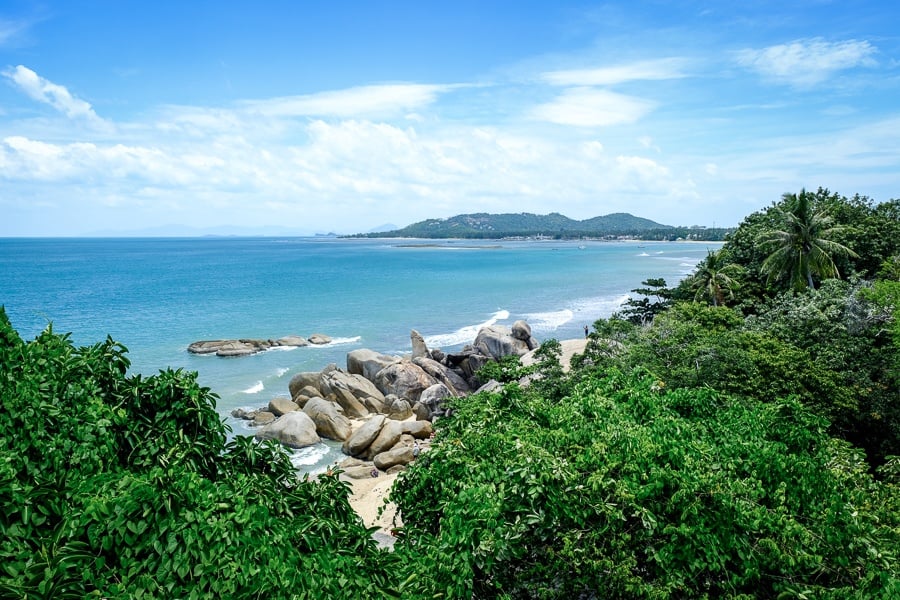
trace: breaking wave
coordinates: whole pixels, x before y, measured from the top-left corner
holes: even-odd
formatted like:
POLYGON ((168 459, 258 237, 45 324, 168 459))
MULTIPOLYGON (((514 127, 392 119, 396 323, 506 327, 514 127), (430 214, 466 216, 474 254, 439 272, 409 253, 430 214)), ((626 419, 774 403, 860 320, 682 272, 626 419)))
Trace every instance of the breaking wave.
POLYGON ((478 324, 466 326, 451 333, 433 335, 424 337, 426 344, 429 348, 441 348, 466 344, 473 342, 478 332, 481 328, 493 325, 499 321, 509 319, 510 313, 505 310, 500 310, 493 314, 488 320, 478 324))

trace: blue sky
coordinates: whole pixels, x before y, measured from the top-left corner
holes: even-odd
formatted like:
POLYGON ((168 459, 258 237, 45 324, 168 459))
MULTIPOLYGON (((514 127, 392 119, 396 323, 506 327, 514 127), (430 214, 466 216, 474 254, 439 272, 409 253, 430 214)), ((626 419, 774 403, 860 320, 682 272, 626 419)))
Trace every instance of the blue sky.
POLYGON ((361 232, 386 223, 402 226, 422 219, 474 212, 559 212, 576 219, 626 211, 670 225, 732 225, 787 193, 822 186, 848 196, 858 193, 882 202, 900 195, 900 9, 894 1, 474 2, 150 2, 5 0, 0 5, 0 236, 229 231, 244 233, 361 232))

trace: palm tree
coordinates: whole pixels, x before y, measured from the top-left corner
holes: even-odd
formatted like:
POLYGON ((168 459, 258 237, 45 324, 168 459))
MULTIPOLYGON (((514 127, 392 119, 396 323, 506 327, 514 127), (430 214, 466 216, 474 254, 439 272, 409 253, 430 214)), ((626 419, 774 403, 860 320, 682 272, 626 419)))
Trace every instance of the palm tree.
POLYGON ((699 265, 691 280, 691 289, 695 290, 694 300, 699 302, 701 298, 707 297, 714 306, 718 306, 728 300, 734 300, 734 290, 740 286, 735 278, 743 272, 743 268, 737 264, 723 264, 724 262, 721 251, 714 251, 710 250, 705 260, 699 265))
POLYGON ((781 206, 775 206, 773 210, 782 228, 764 233, 760 239, 763 249, 771 252, 761 266, 762 273, 768 276, 767 282, 777 279, 787 279, 794 289, 814 288, 814 274, 820 278, 832 278, 840 275, 832 257, 841 255, 858 256, 851 249, 830 239, 842 230, 842 226, 835 226, 826 208, 812 206, 816 196, 803 188, 799 194, 784 194, 781 206))

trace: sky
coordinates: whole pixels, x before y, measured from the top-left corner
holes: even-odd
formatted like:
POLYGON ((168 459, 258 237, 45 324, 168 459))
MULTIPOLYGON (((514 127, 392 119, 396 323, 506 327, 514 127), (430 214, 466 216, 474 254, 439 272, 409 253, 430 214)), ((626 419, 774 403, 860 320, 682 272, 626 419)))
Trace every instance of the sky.
POLYGON ((576 220, 623 211, 670 225, 732 226, 789 192, 822 187, 847 196, 861 194, 880 202, 900 196, 900 3, 891 0, 615 1, 611 2, 535 1, 228 1, 0 0, 0 236, 157 235, 214 232, 257 234, 355 233, 466 213, 561 213, 576 220))

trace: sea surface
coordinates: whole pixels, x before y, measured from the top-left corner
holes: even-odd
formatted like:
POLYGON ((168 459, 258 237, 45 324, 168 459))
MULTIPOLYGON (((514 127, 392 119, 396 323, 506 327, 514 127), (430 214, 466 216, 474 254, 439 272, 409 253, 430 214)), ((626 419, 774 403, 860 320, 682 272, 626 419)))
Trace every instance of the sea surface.
MULTIPOLYGON (((649 277, 663 277, 671 286, 689 273, 716 243, 667 242, 371 240, 317 238, 77 239, 0 239, 0 303, 23 339, 32 339, 51 323, 55 332, 69 332, 77 345, 89 345, 104 340, 108 334, 128 348, 133 373, 153 374, 168 366, 199 372, 199 381, 220 396, 216 406, 236 434, 252 434, 252 429, 229 415, 234 407, 258 408, 277 396, 288 396, 288 382, 296 372, 320 370, 331 362, 345 368, 347 352, 363 347, 390 354, 411 353, 410 329, 420 331, 430 348, 457 349, 473 341, 480 326, 526 320, 539 340, 582 337, 584 326, 617 310, 633 288, 649 277), (304 337, 322 332, 334 339, 329 345, 273 350, 247 357, 229 359, 188 354, 188 344, 203 339, 304 337)), ((294 453, 295 466, 313 473, 341 458, 339 444, 329 442, 294 453)))

